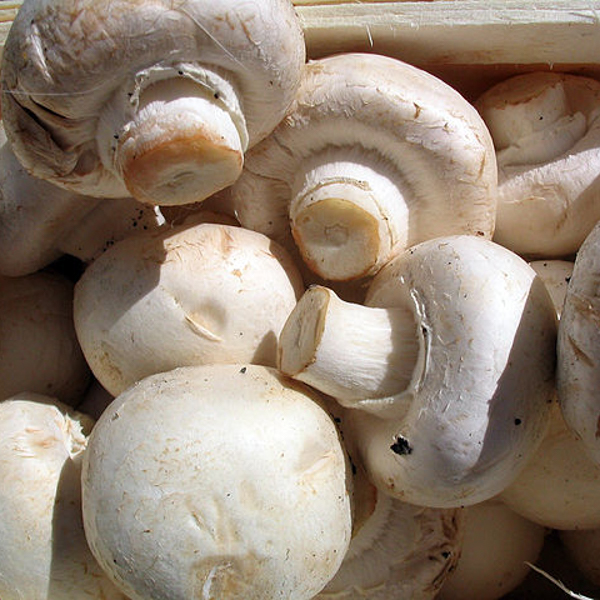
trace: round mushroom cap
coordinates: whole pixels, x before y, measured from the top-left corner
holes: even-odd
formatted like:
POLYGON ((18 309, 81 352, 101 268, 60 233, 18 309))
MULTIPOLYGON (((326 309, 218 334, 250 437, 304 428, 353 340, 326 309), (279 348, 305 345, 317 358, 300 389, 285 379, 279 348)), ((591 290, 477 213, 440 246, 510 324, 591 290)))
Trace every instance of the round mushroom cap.
POLYGON ((465 508, 464 520, 464 533, 458 562, 456 568, 445 581, 437 598, 441 600, 498 600, 516 588, 526 577, 530 571, 527 561, 535 564, 542 550, 547 530, 542 526, 532 522, 516 513, 497 499, 495 498, 465 508))
POLYGON ((275 127, 292 101, 305 59, 303 33, 291 2, 287 0, 266 0, 251 2, 191 0, 177 4, 163 0, 132 2, 128 0, 63 0, 49 1, 25 0, 13 22, 4 47, 1 70, 3 116, 8 136, 19 159, 34 175, 91 196, 125 197, 130 195, 109 156, 99 156, 96 137, 100 115, 110 103, 117 103, 131 112, 138 109, 140 92, 168 72, 213 94, 207 71, 218 73, 217 77, 228 82, 228 91, 213 99, 226 113, 237 113, 232 127, 239 131, 245 146, 252 146, 275 127), (243 116, 238 114, 238 105, 243 106, 243 116))
POLYGON ((23 392, 0 402, 0 535, 0 597, 4 600, 125 600, 125 598, 105 575, 89 550, 84 533, 81 512, 81 461, 93 421, 79 413, 69 412, 68 408, 49 396, 23 392))
POLYGON ((550 426, 537 451, 517 477, 500 495, 501 500, 517 513, 531 521, 549 528, 562 530, 600 528, 600 464, 590 458, 581 439, 565 423, 558 403, 553 403, 550 426))
POLYGON ((218 598, 222 600, 310 599, 334 576, 348 547, 351 534, 351 484, 347 458, 333 419, 321 406, 315 392, 282 377, 272 368, 249 365, 208 365, 178 369, 148 377, 116 398, 99 419, 89 440, 82 473, 84 528, 95 557, 118 585, 133 600, 156 598, 183 600, 191 598, 218 598))
POLYGON ((497 152, 498 174, 498 204, 494 240, 519 254, 532 258, 554 258, 567 257, 575 253, 600 216, 600 180, 597 176, 600 166, 600 82, 585 76, 545 71, 517 75, 499 83, 482 94, 474 103, 491 131, 497 152))
POLYGON ((365 410, 349 411, 348 422, 372 481, 381 489, 406 501, 429 506, 447 507, 473 504, 492 497, 511 483, 538 446, 547 428, 554 389, 556 318, 554 307, 545 286, 527 262, 509 250, 489 240, 464 235, 433 239, 414 246, 388 263, 373 280, 366 298, 367 306, 410 308, 415 315, 420 346, 419 359, 407 389, 393 397, 392 403, 377 414, 368 414, 365 410))
POLYGON ((73 321, 73 283, 62 274, 41 271, 20 277, 0 277, 0 337, 2 350, 0 364, 0 400, 21 392, 34 392, 55 396, 65 403, 73 405, 79 402, 90 380, 90 372, 77 338, 73 321))
MULTIPOLYGON (((285 244, 291 244, 289 203, 299 184, 298 177, 317 159, 330 160, 328 176, 320 185, 331 187, 334 196, 325 202, 315 201, 303 212, 308 222, 304 236, 298 225, 301 217, 292 215, 295 241, 309 267, 326 279, 344 279, 344 264, 364 260, 361 256, 349 255, 345 243, 346 236, 359 235, 369 238, 364 253, 379 245, 384 236, 389 236, 395 252, 429 238, 461 232, 491 238, 495 224, 497 174, 493 144, 486 126, 474 107, 446 83, 424 71, 393 58, 375 54, 346 53, 308 62, 297 97, 285 118, 271 134, 247 154, 243 173, 230 190, 230 200, 242 225, 262 232, 285 244), (374 225, 370 216, 365 220, 348 209, 346 200, 335 197, 335 189, 348 175, 339 170, 344 157, 353 164, 357 180, 355 193, 370 193, 380 212, 401 215, 402 226, 398 228, 390 222, 374 225), (306 251, 306 240, 313 235, 309 213, 327 203, 332 222, 325 227, 332 235, 319 241, 332 252, 328 259, 341 274, 329 278, 321 264, 306 251), (370 172, 387 183, 376 191, 373 183, 365 179, 370 172)), ((355 278, 374 273, 359 273, 351 275, 355 278)))
POLYGON ((150 232, 125 239, 108 249, 90 265, 76 284, 74 300, 74 318, 77 335, 87 361, 99 382, 114 396, 136 381, 151 374, 193 364, 248 362, 274 366, 276 361, 277 338, 286 318, 304 289, 300 275, 286 252, 262 234, 234 226, 192 221, 162 232, 150 232))
POLYGON ((557 393, 566 423, 581 439, 590 456, 596 463, 600 462, 600 440, 598 435, 600 419, 600 371, 598 367, 600 359, 600 291, 598 287, 598 279, 600 271, 600 224, 596 224, 581 246, 575 259, 572 275, 567 287, 564 305, 558 329, 557 350, 557 393))

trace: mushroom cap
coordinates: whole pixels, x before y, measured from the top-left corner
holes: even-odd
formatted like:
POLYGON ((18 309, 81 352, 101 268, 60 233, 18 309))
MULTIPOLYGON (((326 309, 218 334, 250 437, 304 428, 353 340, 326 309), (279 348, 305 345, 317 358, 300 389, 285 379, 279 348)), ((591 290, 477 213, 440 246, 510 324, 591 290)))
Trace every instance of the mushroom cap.
POLYGON ((79 413, 69 412, 68 408, 49 396, 22 392, 0 403, 0 539, 0 596, 5 600, 126 600, 104 574, 89 550, 85 537, 81 514, 81 461, 93 421, 79 413))
POLYGON ((261 366, 208 365, 182 368, 145 378, 116 398, 99 419, 91 435, 82 473, 84 526, 90 547, 102 566, 132 600, 154 597, 175 600, 204 597, 225 600, 310 599, 334 576, 347 549, 351 534, 350 479, 345 451, 332 418, 320 405, 317 393, 282 377, 276 370, 261 366))
POLYGON ((490 128, 498 153, 498 206, 494 240, 520 254, 532 258, 561 258, 575 253, 600 216, 600 181, 597 176, 600 165, 600 82, 589 77, 555 72, 541 71, 514 76, 492 87, 473 102, 490 128), (526 116, 527 104, 531 105, 529 121, 526 116))
POLYGON ((72 404, 79 402, 90 380, 90 371, 79 344, 73 324, 73 283, 64 276, 54 273, 40 271, 21 277, 0 277, 0 337, 2 349, 2 359, 0 363, 0 400, 25 391, 55 396, 65 403, 72 404))
POLYGON ((534 563, 538 559, 543 546, 546 534, 546 529, 516 513, 496 498, 485 501, 465 508, 461 554, 455 569, 445 581, 437 598, 441 600, 497 600, 516 588, 526 577, 530 571, 527 562, 534 563))
POLYGON ((356 410, 349 412, 349 423, 370 476, 378 487, 406 501, 430 506, 445 507, 473 504, 496 495, 513 480, 540 443, 547 426, 554 387, 556 315, 547 290, 533 269, 520 257, 496 243, 473 236, 462 235, 429 240, 409 249, 386 265, 373 280, 366 298, 366 305, 380 307, 411 307, 416 317, 420 346, 419 357, 410 386, 377 414, 356 410))
POLYGON ((531 521, 549 528, 562 530, 600 528, 600 464, 590 458, 580 438, 567 427, 558 404, 554 402, 549 428, 537 451, 517 477, 500 495, 503 502, 516 512, 531 521))
POLYGON ((74 321, 78 338, 89 365, 100 382, 114 397, 136 381, 151 374, 193 364, 248 362, 275 366, 277 338, 286 319, 304 288, 296 268, 284 250, 262 234, 235 226, 189 222, 162 232, 150 232, 125 239, 108 249, 88 267, 76 285, 74 300, 74 321))
POLYGON ((368 167, 388 175, 403 194, 408 210, 408 236, 401 244, 410 245, 432 237, 456 233, 468 233, 491 237, 495 221, 496 163, 491 137, 477 111, 456 91, 433 75, 393 58, 375 54, 345 53, 308 62, 297 97, 285 118, 271 134, 247 154, 243 173, 230 190, 231 202, 242 225, 258 230, 283 243, 289 243, 290 233, 288 210, 293 183, 303 161, 333 148, 349 148, 354 156, 362 150, 368 167))
POLYGON ((600 305, 600 292, 598 288, 598 275, 600 271, 600 225, 596 224, 581 246, 575 259, 572 275, 567 288, 564 305, 558 329, 557 350, 557 393, 566 423, 581 439, 589 454, 596 462, 600 462, 600 441, 598 435, 600 419, 600 372, 598 365, 600 358, 600 329, 599 325, 600 305))
MULTIPOLYGON (((292 100, 305 59, 302 30, 290 1, 282 0, 239 3, 234 0, 207 1, 192 0, 176 5, 166 0, 131 2, 127 0, 25 0, 13 22, 4 47, 1 70, 2 110, 8 136, 20 161, 35 175, 89 195, 121 197, 129 195, 123 183, 99 157, 95 139, 99 114, 117 93, 135 102, 149 70, 170 68, 186 72, 181 75, 195 81, 198 77, 188 65, 203 65, 227 76, 241 94, 249 146, 253 145, 275 127, 292 100)), ((230 99, 222 99, 224 107, 230 99)))
MULTIPOLYGON (((553 403, 549 428, 537 451, 517 477, 499 496, 513 510, 530 520, 550 528, 559 530, 600 527, 600 464, 590 458, 580 437, 568 428, 557 401, 553 403)), ((529 263, 544 281, 551 296, 559 318, 562 310, 568 285, 573 269, 573 262, 560 260, 540 260, 529 263)))

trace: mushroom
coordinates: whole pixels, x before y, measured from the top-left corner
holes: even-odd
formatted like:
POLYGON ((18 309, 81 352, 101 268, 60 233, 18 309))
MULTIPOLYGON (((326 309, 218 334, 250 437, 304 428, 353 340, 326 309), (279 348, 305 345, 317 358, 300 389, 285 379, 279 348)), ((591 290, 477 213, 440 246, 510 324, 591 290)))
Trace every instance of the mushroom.
POLYGON ((73 283, 61 274, 41 271, 22 277, 0 277, 0 336, 2 351, 0 363, 0 400, 25 391, 51 395, 68 404, 78 403, 90 380, 90 371, 77 339, 73 321, 73 283))
POLYGON ((246 362, 275 366, 277 338, 285 321, 304 289, 300 275, 287 253, 282 248, 262 234, 239 227, 212 223, 195 222, 201 214, 181 225, 161 232, 148 232, 122 240, 107 250, 88 267, 76 284, 74 298, 74 322, 79 341, 88 363, 99 382, 114 396, 136 381, 148 375, 180 366, 218 362, 246 362))
POLYGON ((88 263, 98 256, 107 246, 137 230, 156 229, 165 223, 158 207, 148 207, 130 198, 110 199, 91 198, 74 193, 32 176, 19 163, 6 140, 3 130, 0 126, 0 274, 16 277, 33 273, 47 266, 66 253, 88 263))
POLYGON ((589 77, 546 71, 514 76, 494 86, 479 97, 475 104, 489 128, 496 148, 499 173, 497 218, 494 240, 520 254, 532 258, 560 258, 574 254, 600 216, 600 181, 597 176, 600 166, 600 82, 589 77))
POLYGON ((81 511, 81 463, 92 423, 90 419, 69 409, 55 399, 42 394, 22 393, 0 402, 0 540, 0 597, 4 600, 127 600, 105 575, 88 548, 83 527, 81 511))
POLYGON ((373 54, 346 53, 309 62, 294 104, 274 132, 247 154, 243 174, 228 191, 230 205, 241 225, 261 232, 289 247, 294 241, 307 266, 324 280, 340 281, 371 277, 392 256, 408 246, 436 236, 463 233, 492 237, 495 219, 496 165, 491 137, 477 111, 456 91, 434 76, 391 57, 373 54))
MULTIPOLYGON (((369 482, 363 467, 352 458, 354 478, 354 520, 353 533, 348 550, 337 573, 313 600, 432 600, 439 591, 444 581, 455 567, 459 556, 463 532, 463 509, 435 509, 408 504, 381 492, 369 482)), ((347 439, 344 434, 345 445, 348 449, 347 439)))
POLYGON ((111 578, 132 600, 147 598, 245 600, 285 599, 308 600, 318 593, 337 571, 349 545, 351 533, 351 482, 346 455, 333 419, 320 404, 319 394, 280 375, 275 369, 253 365, 212 365, 184 367, 145 378, 117 397, 95 424, 84 459, 82 477, 84 526, 91 550, 111 578))
POLYGON ((557 392, 563 415, 567 424, 580 438, 589 455, 596 463, 600 463, 600 442, 599 438, 600 410, 600 371, 598 367, 600 359, 600 292, 598 288, 598 280, 600 273, 600 223, 595 225, 581 246, 575 258, 572 275, 567 288, 564 305, 558 329, 557 350, 557 392))
POLYGON ((516 513, 496 498, 492 498, 464 509, 464 529, 459 558, 456 567, 444 581, 437 600, 497 600, 517 588, 530 572, 527 563, 534 563, 539 557, 543 547, 547 530, 542 526, 532 522, 516 513))
MULTIPOLYGON (((589 457, 580 438, 566 424, 558 403, 553 402, 548 430, 537 450, 517 477, 499 496, 511 509, 531 521, 553 529, 572 529, 600 527, 600 465, 589 457)), ((530 263, 547 287, 559 318, 562 311, 568 283, 573 269, 573 262, 560 260, 543 260, 530 263)))
POLYGON ((104 197, 132 197, 149 204, 183 204, 197 201, 232 183, 242 170, 244 152, 274 128, 293 99, 305 60, 304 38, 298 18, 289 0, 251 2, 191 0, 177 4, 164 0, 147 3, 124 0, 61 0, 50 3, 38 0, 25 0, 12 24, 4 46, 1 70, 2 112, 8 137, 18 158, 33 175, 85 195, 104 197))
POLYGON ((328 394, 349 409, 345 425, 356 440, 357 448, 373 483, 383 491, 411 503, 441 508, 474 504, 496 495, 514 479, 540 442, 547 425, 554 386, 556 316, 546 288, 527 263, 507 248, 475 236, 457 235, 421 242, 390 261, 373 279, 364 305, 344 302, 324 286, 309 287, 289 316, 279 337, 279 367, 283 372, 328 394))

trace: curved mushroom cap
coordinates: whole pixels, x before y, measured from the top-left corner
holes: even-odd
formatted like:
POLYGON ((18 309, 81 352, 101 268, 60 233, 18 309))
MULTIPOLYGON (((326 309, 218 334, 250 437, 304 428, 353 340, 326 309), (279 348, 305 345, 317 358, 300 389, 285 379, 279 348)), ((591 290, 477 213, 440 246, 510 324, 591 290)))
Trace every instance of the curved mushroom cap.
POLYGON ((3 117, 16 154, 27 169, 37 176, 88 195, 120 197, 129 195, 153 204, 184 203, 200 199, 232 182, 241 168, 243 153, 275 127, 292 101, 306 57, 302 31, 291 2, 284 0, 249 2, 192 0, 176 5, 168 1, 132 2, 125 0, 62 0, 53 2, 25 0, 12 25, 4 47, 1 72, 3 117), (168 117, 158 114, 166 105, 170 110, 168 117))
POLYGON ((535 72, 516 76, 497 84, 476 100, 475 104, 489 127, 496 147, 499 172, 497 221, 494 240, 522 255, 546 258, 566 256, 575 253, 600 216, 600 181, 597 174, 600 169, 600 82, 586 77, 554 72, 535 72))
POLYGON ((126 600, 104 574, 87 546, 81 516, 81 462, 92 421, 77 412, 70 413, 65 406, 45 395, 22 393, 0 402, 0 539, 0 597, 5 600, 126 600))
POLYGON ((511 509, 531 521, 549 528, 563 530, 596 528, 600 527, 600 465, 590 458, 581 439, 567 427, 558 405, 554 404, 549 429, 536 452, 516 478, 506 489, 501 492, 500 497, 511 509))
POLYGON ((445 581, 437 598, 441 600, 498 600, 516 588, 526 577, 530 571, 527 562, 534 563, 538 559, 543 546, 546 534, 545 528, 522 517, 496 499, 492 499, 466 508, 464 516, 464 533, 457 567, 445 581))
POLYGON ((247 362, 275 366, 277 337, 286 319, 304 288, 296 268, 282 248, 262 234, 239 227, 210 223, 185 224, 163 232, 140 235, 123 240, 105 252, 88 267, 75 287, 74 318, 77 335, 89 365, 101 384, 114 396, 136 381, 151 374, 193 364, 247 362))
POLYGON ((73 324, 73 284, 66 278, 55 273, 38 272, 22 277, 0 277, 0 337, 2 350, 0 364, 0 400, 24 391, 50 394, 69 404, 73 404, 79 401, 90 380, 90 371, 79 344, 73 324))
POLYGON ((315 600, 432 600, 458 561, 463 532, 463 509, 437 509, 417 506, 402 502, 382 493, 369 482, 364 469, 353 461, 354 468, 354 527, 350 545, 339 570, 315 600))
POLYGON ((531 267, 520 257, 496 243, 473 236, 453 236, 423 242, 395 258, 378 273, 370 287, 365 304, 372 307, 410 307, 416 318, 420 349, 412 379, 405 390, 386 400, 357 402, 358 407, 373 411, 349 410, 349 423, 372 481, 383 490, 412 503, 444 507, 473 504, 496 495, 513 480, 540 443, 547 426, 554 387, 556 317, 548 292, 531 267))
POLYGON ((582 440, 590 455, 596 462, 600 462, 600 440, 598 435, 600 419, 600 371, 598 364, 600 357, 600 291, 598 287, 598 279, 600 271, 600 225, 597 224, 580 247, 575 260, 572 275, 567 288, 564 306, 559 324, 557 346, 557 391, 565 421, 582 440))
POLYGON ((345 453, 334 423, 314 392, 280 376, 274 369, 249 365, 208 365, 182 368, 146 378, 116 398, 99 419, 91 435, 82 473, 84 526, 89 543, 96 558, 126 594, 135 600, 152 597, 179 600, 194 598, 218 598, 222 600, 311 599, 335 574, 347 549, 351 534, 350 480, 345 453))
MULTIPOLYGON (((532 521, 552 529, 572 529, 600 527, 600 465, 589 457, 579 436, 567 427, 558 403, 554 401, 548 430, 537 450, 517 477, 499 496, 513 510, 532 521)), ((559 319, 561 313, 568 285, 573 269, 573 262, 560 260, 532 261, 530 264, 543 280, 551 296, 559 319)))
POLYGON ((295 241, 309 267, 326 280, 353 279, 373 274, 398 250, 431 237, 459 233, 475 234, 490 238, 493 232, 495 217, 496 164, 491 137, 477 111, 457 92, 436 77, 391 57, 369 54, 347 53, 309 62, 297 98, 285 118, 270 136, 248 153, 244 171, 229 193, 241 225, 261 231, 283 243, 290 243, 290 218, 295 241))

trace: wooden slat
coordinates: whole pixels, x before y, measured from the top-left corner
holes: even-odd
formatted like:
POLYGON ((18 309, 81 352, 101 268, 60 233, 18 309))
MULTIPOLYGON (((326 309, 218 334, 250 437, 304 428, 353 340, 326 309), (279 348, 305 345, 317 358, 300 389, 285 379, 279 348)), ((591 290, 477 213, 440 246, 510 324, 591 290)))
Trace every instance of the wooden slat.
MULTIPOLYGON (((484 67, 483 72, 495 66, 504 71, 531 64, 545 68, 578 68, 600 76, 600 0, 432 0, 410 1, 377 0, 366 2, 355 0, 294 0, 304 30, 309 56, 313 58, 344 51, 366 51, 387 54, 435 71, 453 73, 452 77, 461 78, 460 66, 484 67)), ((11 23, 21 2, 0 0, 0 52, 11 23)))
POLYGON ((308 50, 314 57, 350 49, 380 52, 397 56, 416 64, 456 64, 557 63, 597 63, 600 56, 600 2, 587 0, 546 0, 531 2, 520 0, 455 0, 428 2, 379 2, 306 5, 297 7, 305 32, 308 50))

